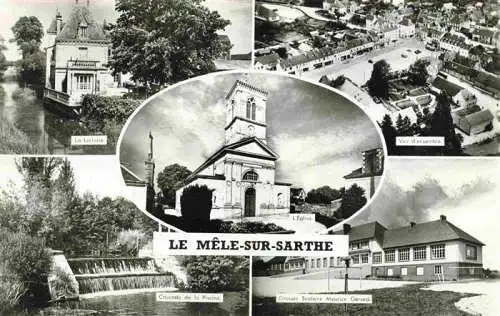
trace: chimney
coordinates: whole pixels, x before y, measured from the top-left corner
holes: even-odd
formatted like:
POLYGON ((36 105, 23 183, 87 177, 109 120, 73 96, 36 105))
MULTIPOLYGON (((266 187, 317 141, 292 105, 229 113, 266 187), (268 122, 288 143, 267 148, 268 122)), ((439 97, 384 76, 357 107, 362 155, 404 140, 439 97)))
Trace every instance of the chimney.
POLYGON ((417 224, 415 222, 411 221, 410 223, 410 227, 412 228, 417 224))
POLYGON ((440 220, 442 221, 446 221, 446 216, 444 215, 440 215, 440 220))
POLYGON ((56 19, 56 35, 58 35, 62 29, 62 16, 60 12, 58 11, 57 10, 56 19))
POLYGON ((343 234, 345 235, 349 234, 350 230, 351 230, 351 225, 347 224, 343 224, 343 234))

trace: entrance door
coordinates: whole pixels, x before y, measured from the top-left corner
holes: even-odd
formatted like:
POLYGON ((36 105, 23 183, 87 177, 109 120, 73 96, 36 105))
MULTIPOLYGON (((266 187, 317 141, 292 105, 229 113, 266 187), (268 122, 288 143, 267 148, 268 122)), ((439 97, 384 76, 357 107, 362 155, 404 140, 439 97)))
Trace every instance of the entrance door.
POLYGON ((244 216, 248 217, 252 217, 255 216, 255 201, 256 193, 254 188, 248 188, 245 192, 245 206, 244 216))

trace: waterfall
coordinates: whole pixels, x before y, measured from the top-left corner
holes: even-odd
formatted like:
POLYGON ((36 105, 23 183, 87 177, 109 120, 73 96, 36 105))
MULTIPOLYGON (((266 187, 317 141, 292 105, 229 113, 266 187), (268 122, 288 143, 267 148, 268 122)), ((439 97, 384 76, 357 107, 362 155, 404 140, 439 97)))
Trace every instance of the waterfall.
POLYGON ((175 288, 177 281, 173 273, 167 272, 163 273, 158 270, 153 259, 149 258, 79 258, 77 259, 68 259, 68 262, 78 282, 80 294, 92 293, 106 291, 113 291, 129 289, 170 288, 175 288))

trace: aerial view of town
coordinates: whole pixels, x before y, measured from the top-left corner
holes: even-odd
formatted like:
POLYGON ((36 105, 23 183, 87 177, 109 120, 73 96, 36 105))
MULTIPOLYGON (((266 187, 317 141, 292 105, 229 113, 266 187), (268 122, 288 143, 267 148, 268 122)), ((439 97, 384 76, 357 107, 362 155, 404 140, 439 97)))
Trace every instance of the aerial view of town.
POLYGON ((298 0, 290 1, 268 0, 255 3, 255 33, 254 68, 261 70, 276 71, 295 75, 339 89, 356 99, 382 128, 389 155, 446 155, 450 156, 472 155, 477 156, 496 155, 500 154, 500 69, 498 13, 500 8, 497 2, 453 1, 430 1, 426 2, 394 0, 382 1, 298 0), (396 139, 402 136, 440 136, 444 142, 441 146, 397 146, 396 139))

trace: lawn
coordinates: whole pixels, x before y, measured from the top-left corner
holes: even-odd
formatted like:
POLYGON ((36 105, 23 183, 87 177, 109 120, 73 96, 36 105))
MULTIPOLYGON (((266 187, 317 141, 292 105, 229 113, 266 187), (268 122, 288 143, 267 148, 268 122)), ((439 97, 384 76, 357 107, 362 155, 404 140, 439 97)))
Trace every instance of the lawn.
POLYGON ((269 298, 264 298, 254 297, 252 310, 254 315, 270 316, 281 315, 293 315, 297 316, 304 315, 364 315, 368 316, 375 315, 471 315, 462 311, 455 307, 455 303, 461 299, 467 297, 475 296, 477 294, 464 294, 447 291, 438 292, 420 289, 423 284, 413 284, 401 287, 378 289, 373 290, 350 292, 352 294, 371 294, 373 297, 373 304, 352 304, 348 306, 348 314, 344 313, 344 304, 276 304, 275 297, 269 298))

